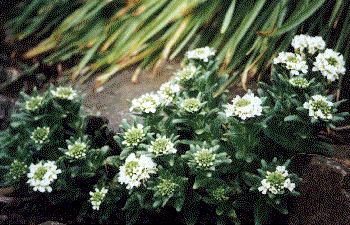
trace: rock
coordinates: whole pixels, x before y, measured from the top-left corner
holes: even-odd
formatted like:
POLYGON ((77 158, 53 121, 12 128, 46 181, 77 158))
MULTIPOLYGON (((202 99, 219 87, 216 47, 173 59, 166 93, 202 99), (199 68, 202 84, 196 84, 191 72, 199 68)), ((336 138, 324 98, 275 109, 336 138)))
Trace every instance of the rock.
POLYGON ((305 169, 302 178, 303 180, 298 190, 302 195, 294 199, 290 213, 289 225, 310 225, 314 224, 321 225, 341 225, 350 224, 350 196, 348 192, 349 188, 348 189, 349 184, 346 183, 344 178, 349 177, 349 169, 333 159, 318 155, 313 157, 310 164, 305 169))

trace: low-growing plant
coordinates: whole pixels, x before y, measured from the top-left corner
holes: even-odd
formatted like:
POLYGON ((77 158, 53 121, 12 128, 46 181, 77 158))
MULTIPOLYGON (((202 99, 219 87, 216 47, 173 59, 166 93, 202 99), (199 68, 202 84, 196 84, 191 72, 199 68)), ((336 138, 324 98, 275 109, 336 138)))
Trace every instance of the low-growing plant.
MULTIPOLYGON (((226 93, 218 90, 227 81, 228 75, 218 76, 212 49, 204 48, 186 53, 188 63, 184 69, 176 73, 173 79, 162 85, 157 93, 147 93, 131 101, 130 112, 135 116, 133 121, 122 120, 121 132, 113 136, 122 151, 116 152, 95 143, 97 139, 87 132, 85 118, 80 112, 80 103, 75 100, 77 96, 71 88, 53 88, 44 95, 25 96, 22 112, 13 116, 10 128, 2 134, 2 163, 7 164, 2 186, 17 185, 31 190, 43 192, 53 203, 73 201, 79 198, 84 202, 77 220, 82 221, 93 218, 98 219, 100 223, 110 222, 132 224, 147 220, 149 215, 162 217, 163 211, 176 223, 179 215, 183 224, 239 224, 245 220, 241 216, 250 214, 256 224, 269 224, 276 213, 283 215, 288 213, 290 200, 296 196, 300 180, 295 169, 289 166, 292 157, 300 153, 318 152, 329 149, 315 137, 321 129, 333 128, 338 121, 343 120, 346 113, 335 113, 340 102, 332 104, 332 99, 325 96, 331 85, 330 80, 344 72, 341 68, 331 76, 323 73, 323 67, 316 67, 322 62, 310 54, 322 50, 322 44, 297 47, 294 39, 293 45, 302 55, 282 53, 275 61, 276 65, 273 74, 272 85, 264 84, 257 94, 250 91, 243 96, 236 96, 230 104, 226 102, 226 93), (316 60, 314 72, 309 70, 312 60, 316 60)), ((323 57, 334 65, 342 66, 341 57, 334 52, 329 56, 326 49, 323 57)))

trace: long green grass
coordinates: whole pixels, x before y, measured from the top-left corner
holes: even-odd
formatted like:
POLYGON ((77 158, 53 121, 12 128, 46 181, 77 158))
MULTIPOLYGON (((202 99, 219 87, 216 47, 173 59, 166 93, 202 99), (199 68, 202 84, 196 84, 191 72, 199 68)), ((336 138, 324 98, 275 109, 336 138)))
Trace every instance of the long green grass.
POLYGON ((72 80, 77 79, 84 68, 88 66, 88 73, 80 78, 81 83, 97 73, 96 81, 97 85, 101 85, 119 71, 133 64, 139 65, 136 71, 153 68, 154 75, 165 61, 174 59, 186 47, 194 48, 209 45, 217 50, 218 65, 222 68, 219 73, 236 73, 223 88, 240 76, 244 86, 249 77, 255 74, 261 74, 267 67, 275 54, 286 49, 295 34, 300 33, 315 35, 321 35, 327 43, 348 58, 350 45, 345 44, 350 32, 349 20, 350 13, 347 1, 343 0, 217 0, 94 0, 87 1, 56 0, 28 0, 27 5, 14 20, 10 21, 7 25, 14 28, 14 37, 20 39, 28 38, 34 35, 39 37, 47 32, 51 32, 49 37, 44 40, 25 54, 26 59, 39 55, 44 55, 44 62, 54 63, 74 57, 79 57, 79 64, 70 71, 72 80))

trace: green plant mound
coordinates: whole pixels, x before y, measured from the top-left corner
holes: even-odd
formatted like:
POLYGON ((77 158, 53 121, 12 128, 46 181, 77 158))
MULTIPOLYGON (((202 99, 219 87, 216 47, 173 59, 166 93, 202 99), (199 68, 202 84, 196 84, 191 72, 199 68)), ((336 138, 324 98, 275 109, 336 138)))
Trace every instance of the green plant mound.
MULTIPOLYGON (((280 54, 273 69, 272 85, 264 84, 258 95, 250 91, 243 96, 236 96, 231 103, 227 103, 225 92, 219 88, 227 82, 228 75, 217 76, 217 66, 210 48, 203 48, 187 53, 187 67, 175 74, 175 78, 163 85, 157 93, 147 93, 131 101, 130 112, 135 116, 133 121, 122 120, 122 132, 114 136, 120 151, 109 148, 101 138, 101 129, 91 130, 81 109, 81 102, 77 100, 77 93, 69 87, 52 88, 41 96, 36 93, 31 97, 23 95, 22 112, 13 115, 10 128, 1 134, 2 187, 10 186, 46 197, 54 204, 71 202, 79 200, 84 202, 77 218, 80 222, 94 219, 102 223, 133 224, 146 221, 150 218, 161 218, 165 213, 176 221, 180 217, 183 224, 238 224, 242 223, 269 224, 276 215, 286 220, 291 198, 298 196, 297 188, 300 180, 295 169, 289 166, 294 156, 300 153, 321 153, 329 150, 325 144, 318 141, 316 136, 321 129, 333 128, 348 113, 336 113, 340 102, 332 103, 332 96, 325 96, 332 84, 327 78, 335 78, 323 74, 321 64, 328 60, 319 61, 304 48, 304 54, 298 61, 280 54), (305 73, 305 74, 295 74, 299 70, 305 73), (313 70, 312 66, 321 68, 313 70)), ((323 49, 316 49, 321 55, 323 49)))

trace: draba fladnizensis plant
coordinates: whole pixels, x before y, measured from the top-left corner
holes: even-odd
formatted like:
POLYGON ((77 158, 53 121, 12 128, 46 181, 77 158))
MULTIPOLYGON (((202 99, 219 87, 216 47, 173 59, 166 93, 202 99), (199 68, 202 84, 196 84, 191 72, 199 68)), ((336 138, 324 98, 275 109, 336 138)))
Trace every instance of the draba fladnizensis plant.
POLYGON ((99 219, 99 223, 116 222, 133 224, 145 217, 146 213, 159 213, 163 210, 172 210, 181 217, 181 222, 185 224, 217 223, 240 224, 240 210, 249 210, 257 223, 266 223, 267 215, 274 212, 288 214, 288 203, 291 198, 298 195, 297 189, 300 180, 290 162, 292 157, 299 153, 327 151, 329 147, 315 138, 321 129, 333 128, 347 116, 346 112, 338 113, 337 108, 343 101, 333 102, 333 96, 326 96, 333 84, 344 72, 344 63, 341 55, 325 48, 322 38, 299 35, 292 40, 295 53, 279 53, 274 62, 272 84, 265 84, 256 92, 249 91, 244 96, 237 96, 227 103, 226 92, 217 94, 220 87, 226 82, 228 75, 217 76, 213 50, 208 47, 197 49, 187 53, 187 66, 175 74, 169 82, 162 85, 157 93, 147 93, 131 101, 130 113, 135 117, 133 121, 122 120, 121 131, 113 137, 119 147, 113 150, 104 142, 96 143, 99 129, 91 133, 87 132, 87 117, 83 111, 78 93, 70 87, 53 87, 40 96, 35 89, 32 97, 22 94, 21 111, 13 115, 9 129, 1 133, 1 168, 4 172, 0 182, 3 187, 27 188, 28 193, 43 194, 54 204, 81 200, 82 204, 77 220, 81 221, 91 218, 99 219))

